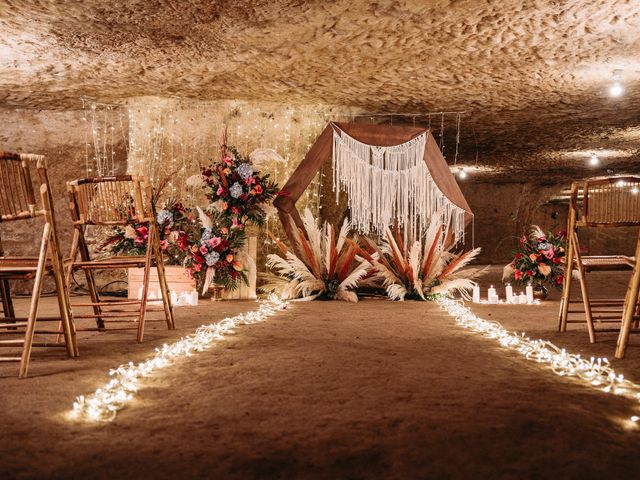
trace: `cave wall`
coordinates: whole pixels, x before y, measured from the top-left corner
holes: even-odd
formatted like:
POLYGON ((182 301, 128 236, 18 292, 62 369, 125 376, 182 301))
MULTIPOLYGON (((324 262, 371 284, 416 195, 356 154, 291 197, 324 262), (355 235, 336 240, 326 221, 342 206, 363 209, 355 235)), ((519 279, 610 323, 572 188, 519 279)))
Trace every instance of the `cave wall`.
MULTIPOLYGON (((267 103, 229 102, 201 105, 190 110, 183 105, 169 104, 183 124, 171 133, 176 141, 199 128, 213 149, 219 138, 218 132, 223 124, 229 125, 229 142, 237 144, 246 153, 257 147, 276 147, 287 160, 287 164, 270 166, 280 184, 284 184, 324 125, 326 117, 331 115, 331 107, 297 107, 297 114, 291 114, 291 108, 267 103), (197 121, 190 125, 191 118, 202 116, 206 106, 206 117, 218 119, 206 127, 197 121), (251 132, 259 132, 255 139, 251 139, 251 132)), ((65 184, 67 180, 87 176, 87 157, 91 166, 91 144, 87 144, 87 110, 57 111, 0 109, 0 150, 44 154, 47 158, 63 252, 69 249, 71 230, 65 184)), ((544 185, 529 183, 490 183, 460 182, 463 192, 475 214, 474 232, 468 234, 467 245, 482 246, 481 263, 503 264, 510 261, 519 236, 532 223, 544 228, 566 229, 567 205, 550 204, 548 200, 569 185, 564 184, 544 185)), ((319 176, 298 205, 301 210, 307 204, 324 219, 340 224, 346 211, 346 199, 342 193, 340 204, 336 205, 331 183, 330 161, 326 163, 323 177, 319 176)), ((592 253, 615 253, 634 254, 637 229, 592 229, 581 233, 582 244, 592 253)), ((34 255, 42 230, 33 221, 2 224, 0 231, 4 249, 9 255, 34 255)), ((151 171, 152 165, 144 160, 142 151, 129 151, 126 138, 114 143, 116 173, 131 171, 159 175, 163 168, 151 171)), ((139 139, 148 132, 141 130, 150 100, 139 99, 129 104, 129 111, 135 107, 137 126, 132 131, 139 139)), ((190 158, 189 169, 181 173, 181 177, 193 173, 206 159, 190 158)), ((259 265, 271 248, 268 241, 261 239, 259 265)), ((270 221, 270 229, 279 230, 279 222, 274 216, 270 221)), ((123 129, 129 131, 129 115, 123 115, 123 129)))

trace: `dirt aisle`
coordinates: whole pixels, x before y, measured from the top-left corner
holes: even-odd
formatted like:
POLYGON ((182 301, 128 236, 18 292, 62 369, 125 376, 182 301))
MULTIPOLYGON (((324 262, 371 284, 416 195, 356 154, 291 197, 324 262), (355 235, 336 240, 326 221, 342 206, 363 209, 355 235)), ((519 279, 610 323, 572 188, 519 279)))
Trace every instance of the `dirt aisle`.
MULTIPOLYGON (((446 478, 624 478, 640 470, 636 448, 639 432, 625 431, 617 421, 629 416, 633 405, 624 399, 609 397, 556 376, 454 325, 453 320, 432 304, 368 300, 355 304, 320 302, 299 304, 262 324, 242 327, 220 346, 157 374, 112 424, 99 426, 72 425, 51 414, 57 410, 51 403, 90 391, 88 379, 81 385, 60 383, 61 373, 20 382, 2 378, 3 388, 11 383, 11 406, 0 421, 3 434, 1 477, 172 478, 446 478), (20 420, 31 400, 16 401, 19 390, 40 384, 50 393, 47 401, 41 398, 31 420, 20 420)), ((102 377, 92 370, 83 376, 95 383, 102 377)))

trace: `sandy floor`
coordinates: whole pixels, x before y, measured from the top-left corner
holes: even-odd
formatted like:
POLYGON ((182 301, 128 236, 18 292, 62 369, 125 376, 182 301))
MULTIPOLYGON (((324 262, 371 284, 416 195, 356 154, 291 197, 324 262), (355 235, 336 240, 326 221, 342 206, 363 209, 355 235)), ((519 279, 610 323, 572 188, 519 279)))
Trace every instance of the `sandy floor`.
MULTIPOLYGON (((99 334, 81 337, 81 359, 65 360, 60 352, 35 351, 30 380, 16 380, 17 365, 0 365, 0 478, 515 478, 629 478, 640 470, 637 448, 640 431, 625 430, 620 421, 639 410, 631 401, 603 394, 557 376, 461 328, 434 304, 365 300, 356 305, 330 302, 300 303, 262 324, 243 327, 217 347, 158 373, 111 425, 72 424, 63 417, 77 395, 90 392, 105 382, 108 369, 128 360, 141 360, 163 342, 191 333, 196 325, 255 307, 253 302, 231 302, 177 310, 178 331, 169 333, 158 323, 148 330, 146 343, 137 345, 130 334, 99 334)), ((557 300, 538 307, 477 306, 473 309, 483 317, 495 319, 511 329, 523 330, 584 354, 613 356, 615 334, 602 335, 596 345, 589 345, 585 329, 581 325, 562 335, 556 333, 557 300)), ((617 369, 640 382, 640 335, 634 339, 626 360, 614 362, 617 369)), ((597 277, 607 289, 623 288, 623 276, 597 277)))

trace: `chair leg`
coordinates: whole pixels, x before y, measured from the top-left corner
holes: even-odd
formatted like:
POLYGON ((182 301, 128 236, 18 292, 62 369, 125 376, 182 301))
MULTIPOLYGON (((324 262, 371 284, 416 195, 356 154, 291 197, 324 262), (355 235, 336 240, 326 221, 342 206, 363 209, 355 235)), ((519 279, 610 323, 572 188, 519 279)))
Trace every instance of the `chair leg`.
POLYGON ((632 325, 634 322, 634 315, 639 307, 640 281, 640 236, 639 234, 636 252, 636 261, 627 291, 623 313, 621 328, 617 342, 615 357, 621 360, 625 356, 632 325))
POLYGON ((4 279, 0 282, 0 294, 2 298, 3 314, 5 318, 15 318, 15 313, 11 296, 10 285, 8 280, 4 279))
MULTIPOLYGON (((93 272, 91 269, 85 268, 85 275, 90 296, 92 303, 94 303, 93 307, 94 315, 101 315, 102 310, 99 304, 100 300, 93 272)), ((85 241, 83 231, 76 229, 78 237, 77 242, 77 246, 82 260, 87 262, 91 260, 88 246, 85 241)), ((96 320, 96 324, 99 329, 105 329, 105 324, 103 318, 97 316, 96 320)))
POLYGON ((149 290, 150 272, 152 261, 152 254, 154 249, 152 245, 152 239, 154 238, 155 230, 154 222, 150 222, 148 241, 145 257, 145 261, 143 277, 142 296, 140 306, 140 312, 137 337, 138 342, 143 342, 146 312, 148 292, 149 290))
POLYGON ((20 365, 19 378, 27 378, 33 340, 40 297, 45 270, 46 255, 48 247, 50 232, 50 224, 45 224, 43 235, 34 283, 31 302, 27 321, 27 325, 20 365))
POLYGON ((75 327, 71 310, 68 292, 65 286, 65 281, 63 277, 63 268, 60 258, 52 247, 52 261, 53 273, 60 316, 60 325, 69 357, 76 357, 79 355, 76 336, 75 327))
POLYGON ((579 244, 575 232, 573 232, 575 253, 577 270, 579 275, 579 279, 581 290, 587 325, 590 343, 595 343, 596 339, 595 330, 593 321, 589 295, 586 283, 586 277, 584 268, 579 250, 579 244))
POLYGON ((166 279, 166 273, 161 249, 159 245, 159 239, 154 239, 153 244, 156 262, 156 266, 161 290, 166 322, 169 330, 175 330, 175 322, 173 308, 171 302, 170 293, 166 279))
POLYGON ((568 312, 570 304, 570 296, 572 284, 572 278, 574 267, 574 246, 570 235, 567 242, 567 253, 565 267, 565 272, 562 295, 560 306, 559 321, 559 332, 563 333, 566 332, 568 316, 568 312))

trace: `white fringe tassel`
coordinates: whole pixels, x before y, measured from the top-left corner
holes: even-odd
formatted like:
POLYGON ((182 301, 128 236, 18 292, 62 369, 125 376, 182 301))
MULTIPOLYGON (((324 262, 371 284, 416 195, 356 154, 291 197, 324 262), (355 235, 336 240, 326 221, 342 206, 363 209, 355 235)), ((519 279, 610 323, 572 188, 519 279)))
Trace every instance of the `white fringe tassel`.
POLYGON ((464 219, 465 211, 451 202, 439 189, 433 179, 424 161, 424 154, 427 138, 426 133, 400 145, 388 147, 374 146, 360 142, 334 126, 333 139, 333 185, 337 201, 341 190, 347 193, 351 224, 353 228, 363 234, 374 233, 382 237, 386 228, 396 219, 405 232, 405 241, 408 237, 413 241, 422 236, 436 213, 441 212, 444 225, 449 225, 453 232, 456 243, 464 239, 464 219))

